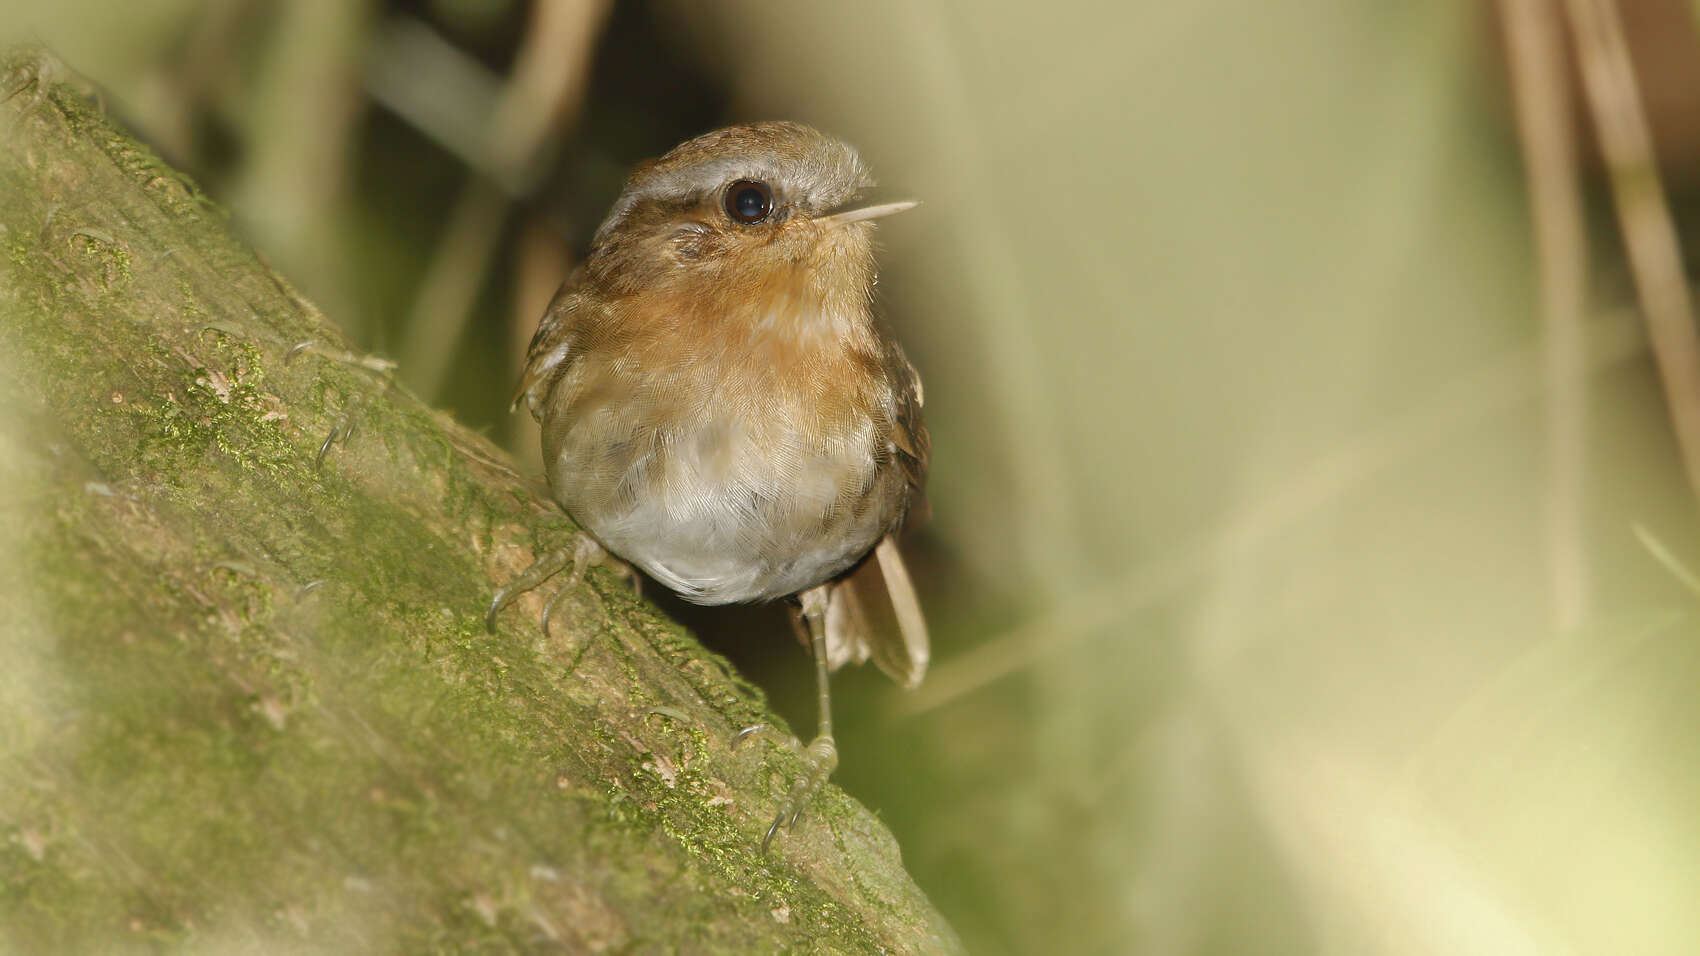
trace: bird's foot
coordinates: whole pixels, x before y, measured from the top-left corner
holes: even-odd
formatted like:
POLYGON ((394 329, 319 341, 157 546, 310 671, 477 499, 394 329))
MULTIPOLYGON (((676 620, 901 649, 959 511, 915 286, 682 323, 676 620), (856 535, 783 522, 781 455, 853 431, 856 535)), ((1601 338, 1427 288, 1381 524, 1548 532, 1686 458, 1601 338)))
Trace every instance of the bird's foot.
POLYGON ((629 579, 635 593, 639 588, 639 579, 631 566, 613 556, 589 535, 580 531, 571 545, 539 555, 528 568, 494 594, 486 614, 487 630, 494 633, 499 613, 522 594, 534 589, 571 563, 572 570, 566 583, 560 587, 546 605, 542 617, 542 628, 548 636, 550 615, 559 597, 575 588, 589 568, 601 565, 608 565, 619 574, 629 579))
MULTIPOLYGON (((374 356, 360 355, 344 350, 325 347, 313 340, 306 340, 296 344, 285 353, 284 363, 289 364, 302 354, 311 353, 331 361, 359 368, 386 376, 397 367, 394 362, 374 356)), ((321 443, 314 461, 315 470, 321 469, 325 459, 333 445, 347 443, 354 433, 361 408, 362 398, 357 394, 351 397, 321 443)))
MULTIPOLYGON (((780 740, 796 752, 805 765, 805 771, 793 780, 791 788, 760 843, 764 855, 781 827, 792 829, 804 810, 827 782, 838 764, 838 752, 834 738, 829 735, 816 736, 805 748, 796 737, 784 736, 780 740)), ((759 733, 777 734, 768 724, 756 724, 739 731, 732 740, 735 745, 759 733)))
POLYGON ((356 428, 358 408, 360 403, 358 399, 352 399, 322 442, 315 457, 314 466, 315 470, 321 469, 326 455, 334 444, 346 444, 353 435, 356 428))

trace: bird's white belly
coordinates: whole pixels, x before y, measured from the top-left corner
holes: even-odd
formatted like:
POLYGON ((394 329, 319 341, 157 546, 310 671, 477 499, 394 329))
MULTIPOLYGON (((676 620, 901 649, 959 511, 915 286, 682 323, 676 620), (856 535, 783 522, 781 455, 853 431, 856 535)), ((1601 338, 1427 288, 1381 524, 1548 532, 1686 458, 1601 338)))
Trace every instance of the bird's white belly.
POLYGON ((826 440, 784 420, 758 423, 723 417, 682 431, 651 435, 642 447, 628 447, 600 468, 586 468, 568 456, 597 453, 570 430, 555 472, 564 479, 555 486, 569 512, 607 547, 691 602, 712 604, 767 600, 796 593, 842 572, 873 547, 890 517, 858 500, 872 487, 875 469, 872 421, 836 440, 826 440))

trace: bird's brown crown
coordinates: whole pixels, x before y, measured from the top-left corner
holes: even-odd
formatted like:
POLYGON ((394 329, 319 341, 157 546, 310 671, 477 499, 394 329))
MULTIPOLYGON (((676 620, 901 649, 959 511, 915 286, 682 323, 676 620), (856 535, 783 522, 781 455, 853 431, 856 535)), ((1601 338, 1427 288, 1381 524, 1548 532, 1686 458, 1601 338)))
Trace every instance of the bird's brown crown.
POLYGON ((776 215, 782 210, 806 216, 821 215, 847 202, 875 183, 853 148, 810 127, 795 122, 764 122, 719 129, 681 144, 659 158, 640 165, 629 178, 623 192, 596 233, 596 244, 612 234, 636 209, 653 203, 677 209, 716 199, 729 184, 740 181, 764 182, 773 189, 776 215))

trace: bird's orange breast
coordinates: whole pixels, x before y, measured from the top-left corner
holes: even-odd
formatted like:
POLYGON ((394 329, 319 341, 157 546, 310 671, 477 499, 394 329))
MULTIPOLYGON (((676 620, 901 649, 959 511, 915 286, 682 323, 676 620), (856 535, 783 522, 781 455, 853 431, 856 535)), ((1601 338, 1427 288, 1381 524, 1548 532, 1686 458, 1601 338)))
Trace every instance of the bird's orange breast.
POLYGON ((876 354, 867 313, 835 314, 806 284, 770 275, 763 284, 694 297, 670 287, 630 296, 581 340, 578 356, 550 399, 561 412, 546 422, 546 444, 561 450, 551 465, 551 481, 567 508, 613 548, 695 601, 749 600, 788 594, 860 557, 889 526, 902 500, 902 479, 889 464, 889 384, 876 354))

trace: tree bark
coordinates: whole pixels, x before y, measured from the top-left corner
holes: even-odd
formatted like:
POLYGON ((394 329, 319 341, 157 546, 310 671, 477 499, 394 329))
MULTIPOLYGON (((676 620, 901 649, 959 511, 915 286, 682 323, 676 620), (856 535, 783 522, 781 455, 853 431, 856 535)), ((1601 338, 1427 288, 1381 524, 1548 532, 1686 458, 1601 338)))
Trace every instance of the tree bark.
POLYGON ((0 947, 17 953, 191 948, 202 951, 435 951, 935 952, 960 949, 952 932, 904 872, 893 837, 866 809, 830 787, 765 857, 759 838, 801 763, 774 742, 729 746, 737 728, 774 719, 757 692, 614 576, 596 570, 560 600, 549 637, 537 625, 548 586, 511 607, 492 636, 481 619, 489 595, 543 550, 571 542, 572 526, 491 444, 425 406, 348 348, 328 321, 228 232, 223 215, 191 184, 111 124, 45 54, 8 55, 0 82, 0 653, 0 947))

